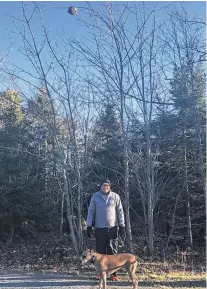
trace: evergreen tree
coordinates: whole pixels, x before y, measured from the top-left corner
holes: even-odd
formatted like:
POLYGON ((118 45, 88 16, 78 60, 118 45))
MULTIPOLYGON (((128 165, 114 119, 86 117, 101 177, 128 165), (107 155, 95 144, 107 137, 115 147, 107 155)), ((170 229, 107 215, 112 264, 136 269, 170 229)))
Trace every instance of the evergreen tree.
POLYGON ((31 127, 31 123, 27 120, 21 105, 21 99, 16 92, 1 93, 1 105, 3 109, 1 111, 0 147, 0 164, 1 168, 0 173, 1 200, 0 205, 0 212, 1 210, 0 221, 2 230, 1 235, 1 240, 8 243, 19 238, 27 239, 35 236, 38 231, 45 230, 48 222, 46 216, 48 211, 43 207, 46 205, 45 201, 43 172, 41 162, 38 156, 38 148, 36 138, 31 127))
POLYGON ((94 132, 90 150, 92 155, 91 168, 92 170, 91 177, 95 183, 100 182, 104 178, 108 178, 115 184, 122 186, 122 182, 123 178, 122 174, 123 172, 123 145, 121 139, 121 130, 119 120, 117 116, 116 110, 114 105, 109 104, 105 106, 105 107, 94 126, 94 132))

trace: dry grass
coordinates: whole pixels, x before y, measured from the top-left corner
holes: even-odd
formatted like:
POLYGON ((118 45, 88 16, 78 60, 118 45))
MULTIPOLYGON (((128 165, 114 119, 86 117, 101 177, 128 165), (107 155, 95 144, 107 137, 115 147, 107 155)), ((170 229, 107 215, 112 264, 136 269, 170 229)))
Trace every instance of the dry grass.
POLYGON ((157 274, 159 273, 138 274, 140 282, 141 281, 182 281, 205 281, 206 279, 206 273, 197 273, 182 271, 173 272, 167 273, 163 273, 157 274))

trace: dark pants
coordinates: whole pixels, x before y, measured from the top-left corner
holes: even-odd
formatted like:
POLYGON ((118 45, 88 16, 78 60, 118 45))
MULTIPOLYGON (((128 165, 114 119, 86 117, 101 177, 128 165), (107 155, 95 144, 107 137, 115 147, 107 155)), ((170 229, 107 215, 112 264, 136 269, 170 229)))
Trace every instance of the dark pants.
MULTIPOLYGON (((118 228, 116 227, 112 227, 114 228, 96 228, 95 230, 96 248, 97 253, 110 255, 114 255, 117 254, 118 250, 118 228)), ((112 274, 112 275, 116 276, 116 272, 112 274)))
POLYGON ((112 227, 114 228, 96 228, 95 230, 96 248, 97 253, 111 255, 117 254, 118 250, 118 228, 116 227, 112 227))

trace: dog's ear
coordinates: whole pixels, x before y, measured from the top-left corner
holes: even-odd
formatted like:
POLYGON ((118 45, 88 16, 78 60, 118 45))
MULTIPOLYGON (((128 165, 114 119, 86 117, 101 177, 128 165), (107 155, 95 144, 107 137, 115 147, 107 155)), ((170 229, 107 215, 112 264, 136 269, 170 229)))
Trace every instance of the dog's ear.
POLYGON ((87 251, 91 253, 89 254, 92 254, 96 251, 94 251, 92 246, 89 246, 89 248, 87 248, 87 251))

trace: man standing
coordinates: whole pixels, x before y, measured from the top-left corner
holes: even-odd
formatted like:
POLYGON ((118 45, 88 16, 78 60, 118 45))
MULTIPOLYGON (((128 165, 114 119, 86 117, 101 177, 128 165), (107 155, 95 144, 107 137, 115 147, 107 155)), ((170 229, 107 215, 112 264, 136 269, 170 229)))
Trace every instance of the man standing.
MULTIPOLYGON (((95 222, 95 231, 96 247, 96 251, 101 254, 105 254, 112 255, 117 254, 118 250, 118 233, 122 238, 125 233, 125 225, 124 214, 120 196, 114 192, 111 191, 111 182, 108 180, 103 180, 100 191, 95 193, 92 197, 90 203, 88 211, 87 222, 87 234, 90 239, 93 233, 92 228, 93 219, 95 222)), ((115 272, 112 276, 112 280, 117 281, 118 278, 115 272)))

